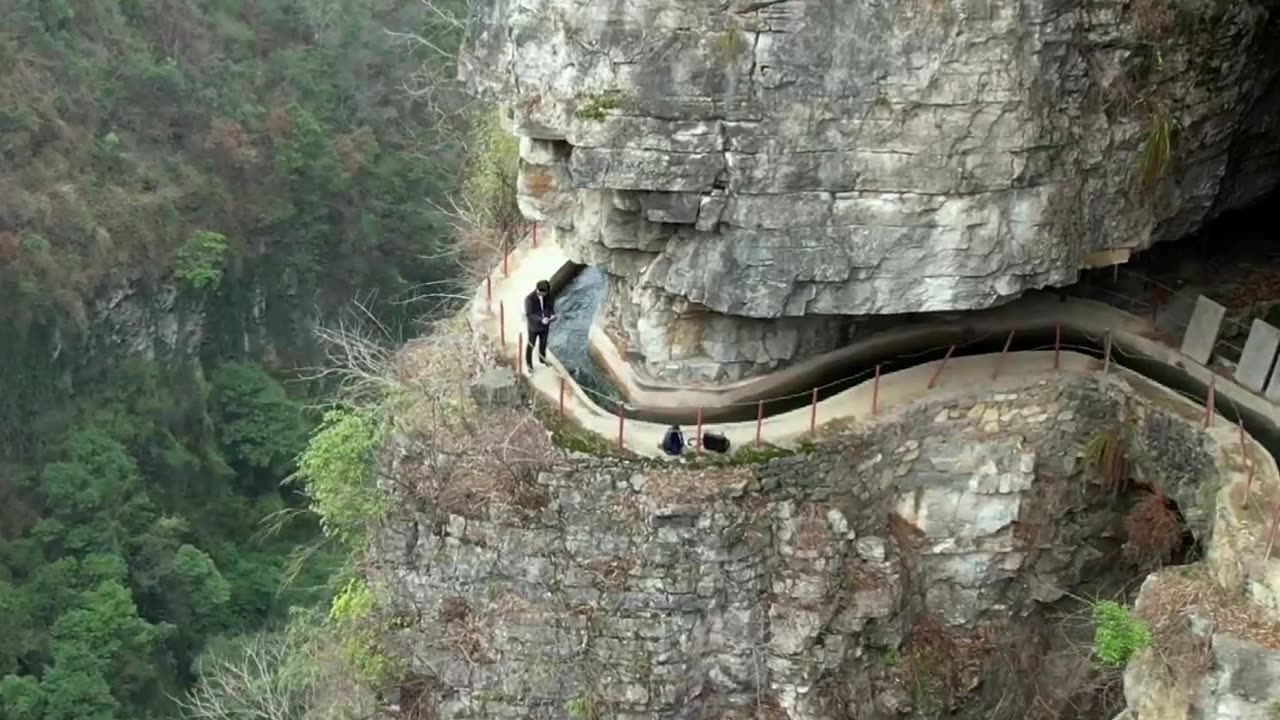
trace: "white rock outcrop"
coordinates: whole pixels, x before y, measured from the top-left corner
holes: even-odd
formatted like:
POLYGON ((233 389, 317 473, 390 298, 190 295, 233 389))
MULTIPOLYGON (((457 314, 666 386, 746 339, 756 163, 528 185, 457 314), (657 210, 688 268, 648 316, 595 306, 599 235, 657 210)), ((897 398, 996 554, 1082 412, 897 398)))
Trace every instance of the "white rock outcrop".
POLYGON ((1032 288, 1070 283, 1083 265, 1124 261, 1130 250, 1186 234, 1219 212, 1257 200, 1280 176, 1274 118, 1280 96, 1266 28, 1275 0, 1136 0, 1124 3, 992 0, 722 0, 482 0, 475 11, 461 74, 473 87, 509 104, 523 150, 522 208, 552 228, 576 260, 603 267, 614 279, 610 316, 616 336, 651 374, 678 379, 726 379, 760 371, 845 342, 855 317, 988 307, 1032 288))

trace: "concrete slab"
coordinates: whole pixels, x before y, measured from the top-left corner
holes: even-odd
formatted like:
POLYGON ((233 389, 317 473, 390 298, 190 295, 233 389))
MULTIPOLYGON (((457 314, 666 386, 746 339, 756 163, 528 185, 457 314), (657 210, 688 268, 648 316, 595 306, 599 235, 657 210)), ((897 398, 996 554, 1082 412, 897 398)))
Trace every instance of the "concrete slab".
POLYGON ((1203 365, 1207 365, 1218 338, 1222 321, 1225 315, 1225 307, 1201 295, 1196 301, 1196 305, 1184 336, 1181 348, 1182 354, 1203 365))
POLYGON ((1280 330, 1256 318, 1253 323, 1240 360, 1234 375, 1238 383, 1256 392, 1261 392, 1266 384, 1280 346, 1280 330))
POLYGON ((1280 403, 1280 373, 1276 373, 1267 385, 1264 394, 1267 400, 1273 403, 1280 403))

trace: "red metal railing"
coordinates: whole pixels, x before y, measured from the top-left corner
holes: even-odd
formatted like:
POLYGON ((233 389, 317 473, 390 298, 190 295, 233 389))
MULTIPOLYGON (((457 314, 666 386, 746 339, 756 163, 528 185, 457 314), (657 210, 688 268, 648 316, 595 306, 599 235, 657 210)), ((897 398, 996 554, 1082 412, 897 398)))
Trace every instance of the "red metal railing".
MULTIPOLYGON (((1247 509, 1251 505, 1254 485, 1258 483, 1261 469, 1258 462, 1249 460, 1246 434, 1237 408, 1236 414, 1241 456, 1246 473, 1243 507, 1247 509)), ((1216 375, 1210 374, 1202 401, 1204 406, 1203 427, 1207 429, 1213 427, 1218 410, 1216 375)), ((764 424, 766 403, 789 403, 794 396, 755 401, 754 445, 764 445, 764 424)), ((822 388, 816 387, 804 391, 808 396, 808 433, 816 436, 818 415, 822 388)), ((1273 508, 1264 502, 1264 514, 1271 514, 1267 535, 1267 557, 1273 551, 1280 525, 1280 503, 1273 508)), ((1011 352, 1016 333, 1011 330, 1006 337, 999 355, 994 358, 990 376, 993 380, 999 378, 1011 352)), ((945 353, 932 372, 927 384, 928 389, 935 389, 959 345, 946 346, 945 353)), ((882 363, 866 371, 872 380, 870 415, 878 415, 879 408, 882 363)), ((1115 352, 1112 331, 1106 330, 1101 337, 1102 374, 1109 373, 1115 352)), ((626 406, 622 400, 613 400, 616 404, 617 426, 616 444, 619 450, 626 449, 626 406)), ((1064 370, 1062 359, 1063 342, 1061 322, 1057 320, 1054 324, 1053 369, 1064 370)), ((563 421, 569 414, 567 398, 568 379, 561 375, 558 379, 557 415, 563 421)), ((702 452, 702 437, 705 433, 704 409, 696 408, 696 436, 692 444, 698 453, 702 452)), ((519 333, 513 363, 519 373, 524 371, 523 357, 525 348, 524 334, 519 333)), ((499 299, 497 313, 499 341, 505 349, 505 303, 499 299)), ((1159 319, 1159 309, 1166 301, 1168 293, 1152 295, 1152 319, 1159 319)), ((492 312, 494 291, 492 277, 485 277, 486 308, 492 312)), ((510 277, 509 249, 503 256, 503 276, 510 277)), ((852 382, 857 378, 848 378, 824 387, 852 382)), ((581 388, 589 396, 595 393, 588 388, 581 388)))
POLYGON ((929 380, 927 387, 930 389, 934 388, 955 350, 955 344, 948 347, 945 355, 929 380))

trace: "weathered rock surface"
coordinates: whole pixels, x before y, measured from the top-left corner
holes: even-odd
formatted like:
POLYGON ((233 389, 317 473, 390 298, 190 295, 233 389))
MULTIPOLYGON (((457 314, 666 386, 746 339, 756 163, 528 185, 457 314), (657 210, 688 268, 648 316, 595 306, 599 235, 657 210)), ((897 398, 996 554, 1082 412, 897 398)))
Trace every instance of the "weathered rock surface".
POLYGON ((637 308, 619 330, 649 373, 677 379, 725 379, 839 345, 856 316, 982 308, 1008 300, 1027 289, 1068 283, 1102 251, 1139 249, 1189 232, 1219 212, 1257 200, 1280 178, 1280 136, 1273 121, 1280 106, 1272 0, 1136 0, 1130 3, 987 0, 968 2, 789 0, 640 0, 626 3, 573 0, 486 0, 475 12, 462 74, 474 87, 509 103, 522 145, 521 206, 527 214, 554 227, 573 259, 605 268, 616 280, 609 304, 637 308), (1167 130, 1173 138, 1167 154, 1160 139, 1167 130), (796 326, 791 318, 828 317, 796 326))
POLYGON ((94 324, 102 330, 90 337, 90 352, 122 351, 130 355, 152 360, 195 351, 199 347, 204 331, 204 317, 199 303, 188 299, 182 299, 175 285, 147 283, 139 276, 121 282, 95 298, 88 308, 94 324))
MULTIPOLYGON (((398 636, 425 700, 443 718, 563 718, 570 708, 616 718, 747 718, 771 707, 793 719, 892 718, 921 700, 902 685, 902 666, 892 661, 917 627, 964 634, 977 627, 1024 629, 1035 610, 1114 561, 1095 545, 1115 529, 1088 508, 1089 483, 1078 467, 1081 448, 1099 429, 1120 418, 1134 428, 1134 442, 1144 453, 1175 445, 1185 449, 1163 461, 1182 483, 1167 490, 1191 511, 1207 486, 1217 486, 1220 471, 1198 424, 1160 406, 1123 400, 1131 394, 1117 382, 1073 377, 1004 393, 982 392, 889 415, 801 454, 751 466, 694 470, 605 459, 580 459, 541 473, 524 494, 520 510, 481 501, 462 514, 413 508, 386 530, 378 574, 390 588, 398 616, 415 620, 398 636)), ((1206 538, 1212 507, 1187 514, 1206 538)))
POLYGON ((486 371, 470 387, 472 398, 485 407, 514 407, 520 405, 523 400, 523 395, 515 373, 509 368, 499 366, 486 371))
MULTIPOLYGON (((1221 631, 1206 616, 1210 611, 1198 607, 1187 610, 1191 620, 1183 632, 1202 648, 1201 668, 1190 679, 1176 674, 1175 667, 1180 668, 1187 664, 1186 658, 1165 658, 1155 649, 1142 650, 1126 667, 1124 678, 1127 709, 1115 720, 1272 720, 1280 709, 1280 648, 1273 643, 1268 646, 1221 631)), ((1162 573, 1147 577, 1136 603, 1139 610, 1159 596, 1158 586, 1164 579, 1162 573)), ((1280 628, 1280 615, 1272 615, 1273 622, 1280 628)))

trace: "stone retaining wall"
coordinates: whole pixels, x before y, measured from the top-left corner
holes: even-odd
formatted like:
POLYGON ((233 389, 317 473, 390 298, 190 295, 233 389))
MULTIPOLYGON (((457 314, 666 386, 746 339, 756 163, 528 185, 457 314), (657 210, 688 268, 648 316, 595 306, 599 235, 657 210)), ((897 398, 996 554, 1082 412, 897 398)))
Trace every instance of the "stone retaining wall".
POLYGON ((1202 533, 1207 530, 1212 508, 1195 505, 1219 479, 1208 444, 1177 400, 1137 402, 1128 382, 1111 377, 1086 376, 1036 381, 1010 393, 987 392, 883 414, 876 424, 849 428, 803 453, 757 465, 696 468, 580 456, 538 475, 536 512, 510 513, 482 506, 464 516, 417 513, 386 529, 380 575, 390 586, 399 614, 414 621, 399 637, 414 673, 425 679, 442 718, 509 718, 618 717, 749 717, 763 702, 786 710, 792 718, 888 717, 905 706, 879 657, 899 645, 907 628, 927 617, 956 628, 1005 622, 1042 602, 1054 601, 1115 552, 1108 528, 1087 512, 1090 480, 1079 464, 1081 449, 1094 434, 1119 420, 1133 420, 1135 455, 1157 455, 1159 475, 1173 480, 1168 489, 1202 533))

